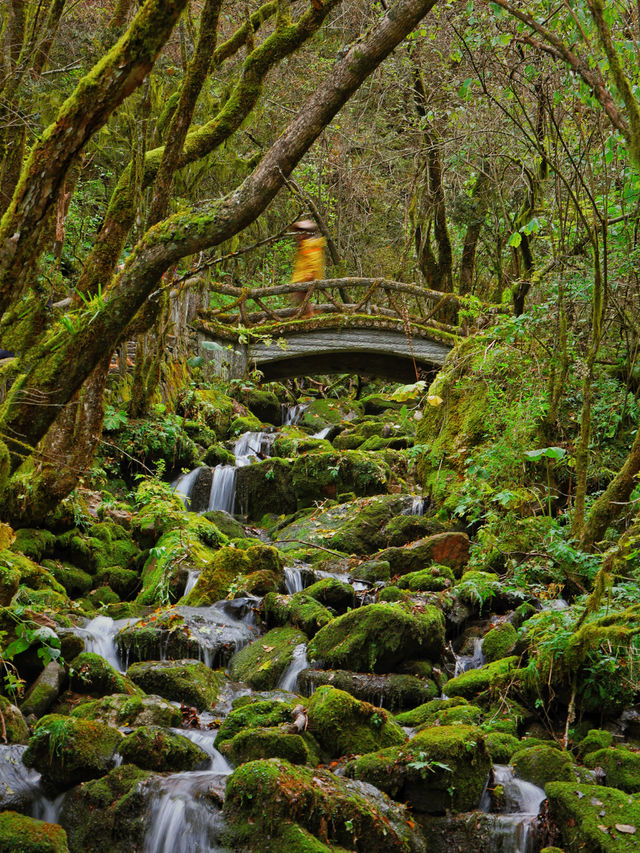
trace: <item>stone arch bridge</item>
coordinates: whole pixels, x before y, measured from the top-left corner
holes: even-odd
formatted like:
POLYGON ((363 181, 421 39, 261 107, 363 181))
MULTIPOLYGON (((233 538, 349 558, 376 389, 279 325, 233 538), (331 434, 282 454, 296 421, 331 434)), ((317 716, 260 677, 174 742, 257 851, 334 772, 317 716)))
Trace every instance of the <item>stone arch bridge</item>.
MULTIPOLYGON (((230 378, 239 378, 257 368, 268 382, 294 376, 322 373, 354 373, 375 375, 409 383, 437 371, 454 345, 468 331, 459 323, 464 300, 456 295, 426 290, 415 285, 381 279, 348 278, 258 289, 238 288, 226 285, 214 285, 213 299, 222 303, 219 307, 199 311, 193 326, 197 335, 200 353, 218 374, 230 378), (287 294, 305 292, 303 304, 292 307, 287 294), (256 310, 249 311, 250 302, 256 310)), ((503 311, 502 306, 486 306, 488 314, 503 311)))

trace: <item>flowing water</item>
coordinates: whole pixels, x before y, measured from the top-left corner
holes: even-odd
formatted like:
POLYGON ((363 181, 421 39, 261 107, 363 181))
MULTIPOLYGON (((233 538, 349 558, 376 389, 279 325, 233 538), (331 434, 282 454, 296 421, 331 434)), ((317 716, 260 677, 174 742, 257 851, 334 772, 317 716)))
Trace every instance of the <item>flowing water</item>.
POLYGON ((291 407, 282 406, 282 425, 285 426, 297 425, 305 412, 309 407, 309 403, 304 403, 300 404, 297 404, 291 407))
POLYGON ((128 619, 114 620, 107 616, 100 615, 86 623, 83 627, 73 629, 73 633, 81 637, 85 644, 85 651, 100 655, 119 672, 124 672, 126 668, 123 664, 116 639, 119 632, 124 628, 134 624, 138 620, 128 619))
POLYGON ((456 660, 454 678, 467 671, 481 667, 485 662, 485 658, 482 651, 482 645, 483 639, 477 636, 474 640, 473 652, 469 655, 456 655, 456 660))
MULTIPOLYGON (((493 825, 492 853, 534 853, 536 842, 532 828, 533 821, 546 797, 544 790, 515 776, 511 766, 494 765, 493 770, 494 785, 503 787, 504 813, 492 815, 493 825)), ((481 806, 486 808, 489 797, 485 794, 481 806)))
POLYGON ((235 502, 236 480, 237 470, 235 466, 227 465, 219 465, 214 468, 208 507, 208 511, 221 510, 233 515, 235 502))
POLYGON ((284 567, 285 585, 287 594, 292 595, 298 592, 303 591, 304 587, 303 578, 303 573, 302 569, 295 567, 284 567))
POLYGON ((279 689, 291 692, 295 692, 297 688, 298 677, 303 670, 308 668, 309 664, 306 654, 306 644, 300 644, 294 649, 293 658, 291 662, 281 677, 278 686, 279 689))

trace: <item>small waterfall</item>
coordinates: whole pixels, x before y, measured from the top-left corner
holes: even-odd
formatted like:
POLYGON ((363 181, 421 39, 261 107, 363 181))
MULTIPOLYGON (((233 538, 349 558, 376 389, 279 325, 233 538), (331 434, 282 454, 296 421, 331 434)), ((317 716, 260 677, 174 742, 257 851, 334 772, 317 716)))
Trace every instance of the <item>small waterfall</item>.
POLYGON ((284 570, 285 585, 287 594, 292 595, 303 590, 304 589, 302 569, 294 567, 285 567, 284 570))
POLYGON ((282 411, 282 425, 285 426, 297 425, 305 412, 309 407, 310 403, 305 403, 301 404, 297 404, 291 407, 285 407, 283 404, 282 411))
POLYGON ((306 644, 300 644, 294 649, 293 658, 290 664, 282 675, 278 684, 279 689, 290 692, 295 692, 299 674, 305 669, 309 667, 309 663, 306 654, 306 644))
POLYGON ((271 450, 276 437, 275 433, 257 432, 248 432, 241 435, 236 441, 234 447, 234 454, 236 458, 236 467, 242 467, 251 464, 256 461, 259 461, 270 456, 271 450))
POLYGON ((482 650, 482 645, 483 639, 479 637, 475 637, 474 642, 473 654, 469 655, 455 655, 456 661, 454 674, 454 678, 467 671, 481 667, 486 662, 482 650))
POLYGON ((0 810, 10 809, 22 811, 30 803, 34 802, 42 796, 40 789, 40 775, 37 771, 27 768, 22 762, 22 756, 27 747, 24 745, 12 744, 0 746, 0 810))
POLYGON ((199 473, 200 468, 196 468, 188 473, 180 476, 172 485, 174 491, 182 497, 183 501, 188 509, 189 501, 194 485, 199 473))
POLYGON ((223 826, 220 806, 224 793, 225 775, 208 771, 174 773, 157 779, 151 789, 149 821, 143 849, 145 853, 224 853, 228 850, 220 845, 219 840, 223 826))
POLYGON ((116 641, 116 635, 123 627, 133 624, 136 620, 125 619, 115 621, 111 618, 106 616, 98 616, 91 620, 82 628, 73 631, 83 638, 85 643, 85 651, 100 655, 119 672, 124 672, 123 664, 120 658, 116 641))
POLYGON ((173 732, 187 738, 206 752, 210 757, 211 761, 208 771, 212 773, 223 775, 227 775, 233 772, 233 768, 220 752, 213 746, 218 730, 216 729, 180 729, 174 728, 173 732))
POLYGON ((331 431, 332 427, 329 426, 313 434, 311 438, 320 439, 324 439, 328 436, 331 431))
POLYGON ((535 846, 535 839, 532 832, 532 822, 538 814, 540 807, 546 796, 544 790, 530 783, 515 777, 511 766, 493 765, 493 784, 502 786, 504 794, 505 813, 493 815, 494 825, 492 850, 501 853, 533 853, 535 846))
POLYGON ((233 514, 235 502, 236 480, 237 471, 235 467, 230 465, 219 465, 214 468, 208 507, 208 511, 221 510, 233 514))

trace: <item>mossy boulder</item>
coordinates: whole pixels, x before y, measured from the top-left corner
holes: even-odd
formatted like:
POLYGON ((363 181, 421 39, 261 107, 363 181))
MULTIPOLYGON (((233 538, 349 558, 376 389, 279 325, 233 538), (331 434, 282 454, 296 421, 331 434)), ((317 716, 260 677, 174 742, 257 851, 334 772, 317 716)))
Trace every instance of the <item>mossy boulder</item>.
POLYGON ((542 788, 550 781, 575 781, 579 779, 586 782, 584 770, 578 767, 570 753, 559 749, 554 746, 540 744, 522 748, 512 754, 510 762, 518 776, 542 788))
POLYGON ((241 731, 232 738, 222 744, 221 751, 235 766, 258 759, 277 758, 286 759, 290 764, 316 766, 319 761, 319 751, 313 737, 308 733, 299 734, 290 732, 285 729, 268 727, 266 728, 248 728, 241 731))
POLYGON ((220 749, 228 741, 244 730, 272 727, 279 727, 292 722, 292 711, 296 703, 273 700, 260 700, 258 701, 250 701, 241 707, 235 708, 225 717, 219 729, 215 742, 216 749, 220 749))
MULTIPOLYGON (((219 531, 230 539, 245 538, 247 534, 243 525, 239 522, 230 514, 222 510, 213 510, 204 513, 203 517, 213 523, 219 531)), ((235 464, 235 458, 231 453, 231 459, 228 464, 235 464)))
POLYGON ((40 674, 27 693, 21 705, 22 712, 27 716, 33 714, 38 717, 43 716, 54 703, 60 694, 67 679, 67 675, 64 668, 56 661, 51 661, 40 674))
POLYGON ((145 605, 155 605, 169 602, 174 603, 184 594, 189 572, 202 572, 211 563, 215 552, 205 545, 192 530, 174 529, 163 534, 145 562, 141 576, 142 588, 136 599, 137 603, 145 605))
POLYGON ((470 544, 467 534, 459 532, 452 531, 438 533, 416 541, 402 547, 391 547, 381 551, 376 555, 376 559, 387 560, 391 565, 392 572, 403 575, 423 570, 435 564, 450 567, 458 577, 468 561, 470 544))
POLYGON ((517 640, 517 633, 513 625, 509 622, 504 622, 489 631, 484 638, 482 647, 482 651, 487 662, 492 662, 509 656, 514 650, 517 640))
POLYGON ((209 764, 210 758, 202 748, 185 737, 160 726, 144 725, 125 737, 120 746, 119 751, 125 763, 130 763, 146 770, 161 772, 170 771, 189 771, 205 767, 209 764))
POLYGON ((477 808, 487 780, 491 763, 482 732, 472 726, 456 725, 427 728, 419 733, 406 745, 364 755, 347 766, 347 775, 371 783, 394 798, 410 804, 415 811, 430 814, 442 814, 448 811, 468 811, 477 808))
POLYGON ((640 797, 627 794, 617 789, 589 784, 577 784, 573 782, 551 782, 546 786, 549 814, 561 833, 563 847, 570 853, 635 853, 638 849, 638 834, 640 830, 640 797))
POLYGON ((64 588, 69 596, 73 598, 81 597, 87 594, 92 587, 94 583, 92 576, 83 570, 76 567, 70 564, 54 560, 43 560, 43 567, 48 569, 55 578, 64 588))
POLYGON ((0 849, 5 853, 69 853, 66 832, 58 825, 42 821, 11 811, 0 812, 0 849))
POLYGON ((279 423, 281 418, 281 404, 276 395, 271 391, 255 388, 248 386, 244 386, 234 392, 234 398, 239 400, 259 421, 274 424, 279 423))
POLYGON ((445 532, 444 525, 438 520, 427 515, 415 515, 410 512, 393 518, 384 526, 383 531, 388 547, 399 547, 437 533, 445 532))
POLYGON ((6 697, 0 696, 0 714, 2 714, 6 735, 6 743, 11 744, 26 744, 29 739, 29 734, 27 725, 21 710, 10 702, 6 697))
POLYGON ((313 432, 317 432, 329 426, 337 425, 345 421, 352 421, 362 416, 364 410, 361 402, 356 400, 319 399, 308 402, 299 422, 300 426, 308 428, 313 432))
POLYGON ((71 661, 69 668, 70 688, 76 692, 96 696, 104 696, 115 693, 127 694, 131 695, 140 692, 129 678, 116 671, 114 667, 98 654, 87 652, 83 652, 71 661))
POLYGON ((350 584, 341 581, 336 578, 328 577, 317 581, 304 589, 305 594, 316 600, 326 607, 340 613, 344 612, 355 605, 355 598, 354 591, 350 584))
POLYGON ((296 648, 307 641, 306 635, 294 627, 280 627, 272 630, 259 639, 237 652, 231 660, 229 666, 230 674, 233 680, 246 682, 256 690, 267 690, 275 688, 291 662, 296 648))
POLYGON ((140 553, 139 548, 136 543, 132 541, 130 532, 120 525, 109 520, 93 525, 84 532, 74 529, 60 535, 56 538, 55 553, 58 558, 65 559, 92 575, 103 569, 111 567, 130 568, 140 553))
POLYGON ((470 699, 486 693, 490 695, 503 688, 516 678, 519 657, 511 656, 465 672, 447 682, 446 691, 448 696, 459 696, 470 699))
POLYGON ((122 736, 118 730, 102 723, 76 719, 55 714, 44 716, 38 723, 23 757, 25 766, 34 768, 41 773, 44 780, 59 789, 66 789, 87 780, 97 778, 106 774, 114 765, 114 754, 122 743, 122 736))
MULTIPOLYGON (((27 587, 32 590, 42 591, 46 592, 51 591, 57 593, 66 598, 66 593, 64 588, 55 578, 52 573, 42 566, 38 565, 32 560, 22 554, 5 549, 0 552, 0 567, 2 567, 2 574, 0 578, 0 583, 6 587, 5 600, 12 590, 15 592, 15 583, 16 575, 19 580, 19 584, 27 587)), ((0 592, 3 590, 0 584, 0 592)))
POLYGON ((436 724, 440 714, 450 709, 460 707, 468 708, 470 706, 467 700, 460 697, 445 699, 435 698, 412 709, 396 714, 395 719, 401 726, 416 727, 427 724, 436 724))
POLYGON ((341 668, 364 672, 392 672, 403 660, 421 658, 438 661, 444 651, 444 624, 442 614, 437 608, 427 605, 413 613, 411 608, 402 604, 380 603, 365 606, 338 617, 318 632, 308 646, 309 659, 322 660, 326 668, 341 668))
POLYGON ((587 767, 592 768, 601 767, 605 774, 605 784, 609 787, 617 788, 628 793, 640 793, 640 754, 626 749, 610 747, 587 753, 584 760, 587 767))
POLYGON ((82 703, 71 710, 70 715, 75 718, 98 721, 117 727, 131 727, 149 725, 180 727, 182 720, 182 716, 179 709, 159 696, 145 695, 114 694, 105 697, 82 703))
POLYGON ((323 627, 333 620, 334 614, 305 591, 296 593, 291 596, 280 595, 274 592, 269 593, 264 600, 263 609, 264 617, 268 626, 283 626, 289 624, 301 629, 308 637, 312 637, 323 627))
POLYGON ((413 592, 420 591, 432 591, 437 592, 451 587, 454 582, 454 576, 453 572, 449 567, 436 565, 426 569, 415 572, 411 572, 399 578, 396 582, 396 586, 401 589, 406 589, 413 592))
POLYGON ((149 796, 147 782, 154 777, 150 773, 129 764, 114 769, 102 778, 79 785, 66 795, 63 806, 60 821, 67 832, 72 853, 130 853, 135 850, 141 850, 148 823, 149 796))
POLYGON ((464 573, 455 587, 455 592, 461 601, 480 612, 487 606, 495 604, 502 591, 503 585, 499 577, 495 573, 471 570, 464 573))
POLYGON ((438 688, 433 680, 404 674, 376 675, 339 670, 328 670, 306 669, 299 676, 300 691, 305 695, 311 695, 319 686, 330 685, 348 693, 355 698, 381 706, 392 712, 414 707, 431 699, 438 694, 438 688))
POLYGON ((121 600, 128 600, 132 598, 141 585, 141 579, 137 571, 116 566, 99 570, 96 574, 94 582, 96 586, 107 585, 118 595, 121 600))
POLYGON ((359 580, 371 583, 375 583, 379 581, 388 581, 391 576, 391 567, 389 561, 379 560, 367 560, 354 567, 350 572, 352 580, 359 580))
POLYGON ((519 749, 520 743, 517 737, 505 732, 488 731, 485 735, 485 742, 492 761, 495 764, 505 765, 510 763, 511 756, 519 749))
POLYGON ((308 730, 316 739, 325 752, 331 757, 339 757, 343 755, 361 754, 385 747, 394 746, 405 743, 406 735, 388 712, 369 703, 360 701, 344 691, 331 686, 324 686, 317 689, 310 699, 307 707, 308 723, 308 730))
POLYGON ((255 572, 265 572, 272 576, 274 582, 277 586, 283 579, 284 559, 275 547, 261 544, 251 546, 244 550, 227 546, 210 555, 210 559, 203 568, 194 588, 184 600, 186 604, 198 607, 216 602, 226 597, 232 585, 242 590, 244 579, 255 572))
POLYGON ((184 703, 200 710, 210 709, 216 703, 224 678, 224 673, 210 670, 202 661, 188 659, 183 660, 142 662, 133 664, 129 667, 127 674, 131 681, 148 694, 156 694, 166 699, 184 703))
POLYGON ((11 553, 3 549, 0 553, 0 606, 5 607, 10 604, 20 585, 20 570, 12 559, 5 559, 6 555, 11 553))
POLYGON ((323 850, 314 840, 310 848, 306 843, 308 834, 326 844, 330 851, 343 846, 351 850, 358 848, 369 853, 417 853, 424 850, 424 840, 409 826, 405 809, 372 790, 364 791, 356 784, 324 770, 295 767, 279 758, 245 763, 228 778, 224 812, 231 844, 234 849, 249 849, 260 853, 289 851, 298 853, 323 850), (298 832, 298 826, 307 832, 298 832))
POLYGON ((11 550, 21 553, 32 560, 37 563, 41 563, 43 558, 51 556, 54 552, 56 538, 54 534, 47 530, 43 529, 22 528, 15 531, 15 538, 11 546, 11 550))
POLYGON ((576 752, 579 757, 583 758, 590 753, 610 747, 614 741, 614 737, 612 733, 608 731, 599 729, 593 729, 588 731, 586 736, 579 743, 576 748, 576 752))

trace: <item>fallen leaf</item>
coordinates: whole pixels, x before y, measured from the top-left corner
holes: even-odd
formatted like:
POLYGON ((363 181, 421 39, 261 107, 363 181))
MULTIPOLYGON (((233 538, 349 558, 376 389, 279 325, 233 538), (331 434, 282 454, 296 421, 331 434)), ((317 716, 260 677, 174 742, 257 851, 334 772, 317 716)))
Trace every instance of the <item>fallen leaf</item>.
POLYGON ((263 649, 268 652, 272 651, 275 647, 271 646, 263 645, 263 649))
POLYGON ((598 825, 598 829, 607 834, 608 834, 608 828, 604 825, 598 825))
POLYGON ((592 797, 590 801, 592 806, 602 806, 603 802, 594 797, 592 797))
POLYGON ((441 405, 444 401, 440 396, 436 395, 427 395, 427 401, 430 406, 437 407, 441 405))
POLYGON ((632 825, 616 824, 615 823, 615 827, 619 832, 629 834, 636 834, 636 827, 632 825))

